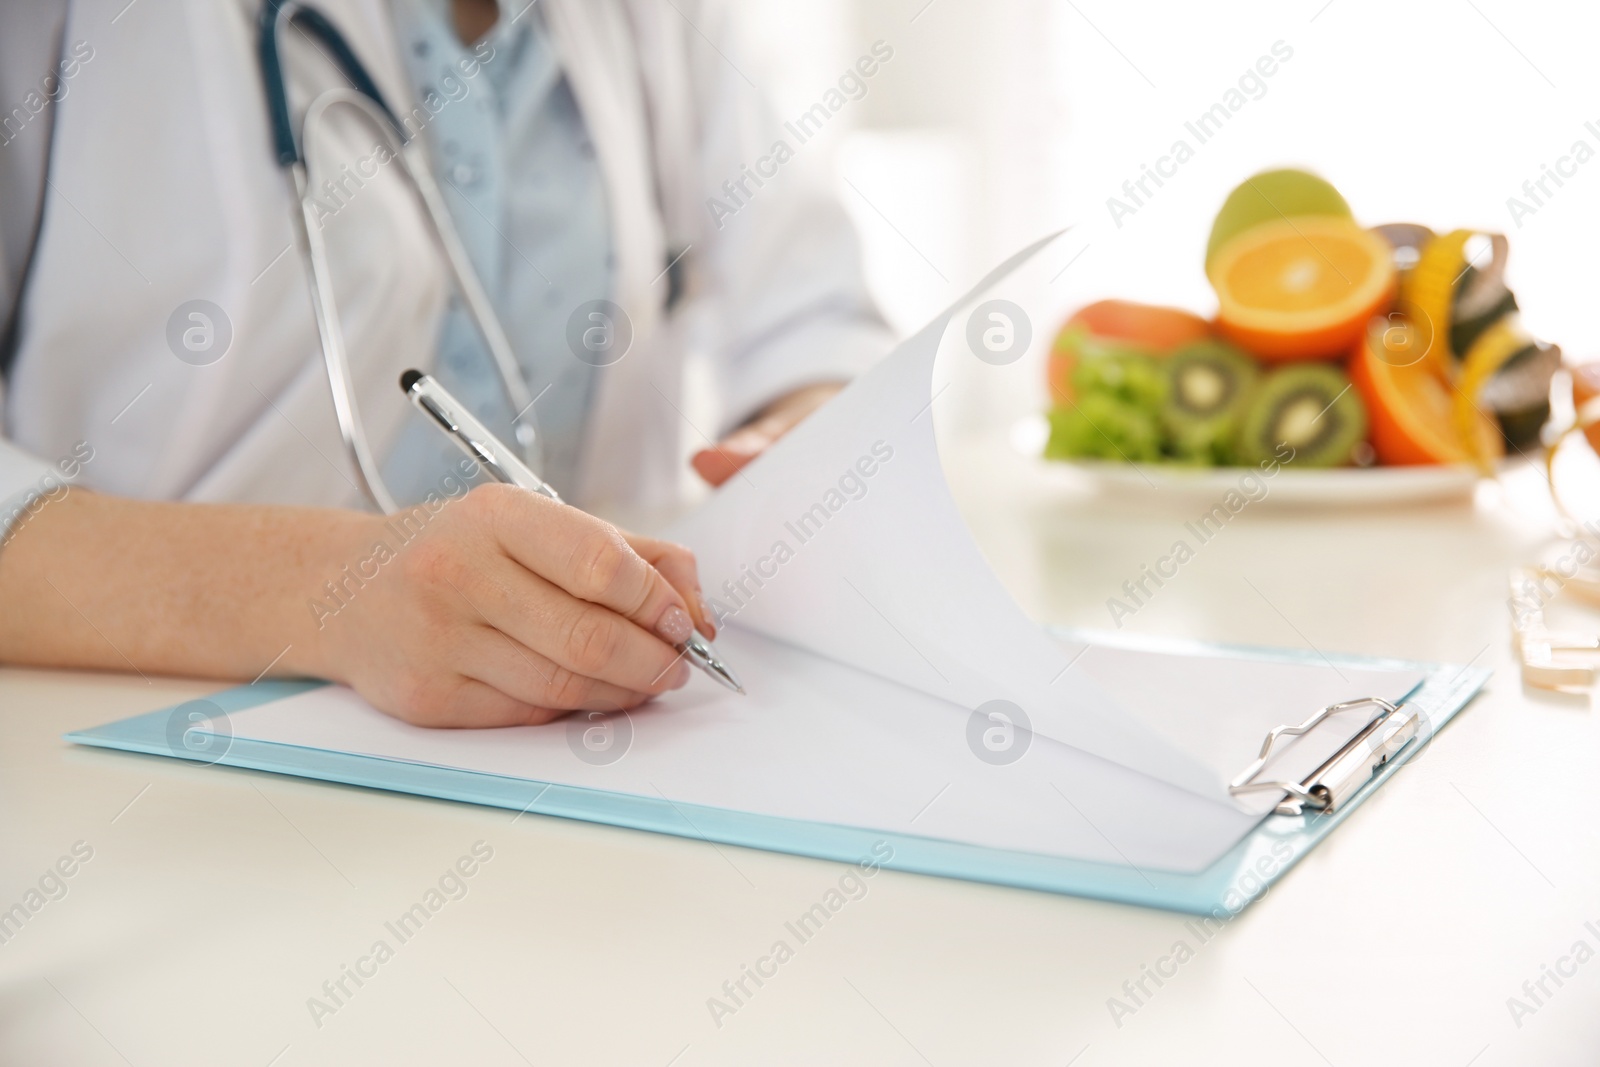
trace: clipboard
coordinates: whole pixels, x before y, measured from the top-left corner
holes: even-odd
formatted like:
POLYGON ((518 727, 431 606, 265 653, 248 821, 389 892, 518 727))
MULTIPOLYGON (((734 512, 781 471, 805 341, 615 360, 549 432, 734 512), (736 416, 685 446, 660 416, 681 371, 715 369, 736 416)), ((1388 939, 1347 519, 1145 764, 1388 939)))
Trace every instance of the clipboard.
POLYGON ((400 726, 343 689, 317 699, 317 683, 264 683, 212 696, 217 719, 246 712, 278 729, 200 729, 181 705, 67 736, 77 743, 593 822, 816 858, 1216 916, 1233 916, 1278 880, 1427 744, 1488 680, 1485 668, 1140 639, 1043 627, 1026 615, 989 569, 945 483, 931 416, 938 350, 971 359, 953 322, 1011 302, 975 300, 1003 282, 1018 285, 1053 235, 1020 251, 753 462, 668 534, 695 550, 706 589, 733 602, 732 624, 717 637, 749 636, 738 655, 765 658, 766 708, 736 709, 682 692, 658 701, 653 733, 605 776, 576 765, 551 734, 525 735, 520 746, 400 726), (996 779, 978 746, 997 704, 1040 753, 1023 748, 996 779), (934 772, 965 778, 969 792, 910 815, 910 786, 937 788, 934 772), (848 736, 874 727, 894 758, 864 761, 848 736), (1341 718, 1333 737, 1306 738, 1321 722, 1358 708, 1371 713, 1361 726, 1341 718), (1146 835, 1120 847, 1101 827, 1146 835), (1072 666, 1093 648, 1110 667, 1072 666), (1061 789, 1084 787, 1081 807, 1061 789), (672 773, 663 790, 649 770, 672 773))
MULTIPOLYGON (((764 814, 353 753, 225 736, 225 731, 195 730, 180 704, 65 736, 80 745, 160 756, 621 827, 845 863, 870 859, 887 869, 1118 902, 1227 920, 1258 899, 1403 767, 1479 692, 1491 673, 1484 668, 1333 655, 1326 660, 1338 666, 1420 669, 1424 679, 1401 701, 1371 705, 1380 712, 1337 753, 1305 780, 1271 783, 1285 798, 1229 851, 1203 871, 1183 873, 983 847, 964 842, 764 814)), ((218 692, 208 700, 227 715, 259 707, 325 686, 314 682, 264 682, 218 692)), ((1185 642, 1144 642, 1102 635, 1116 644, 1294 662, 1311 662, 1310 653, 1185 642)), ((1264 749, 1294 736, 1327 709, 1313 709, 1268 736, 1264 749)), ((1266 785, 1251 776, 1259 769, 1254 761, 1242 767, 1234 785, 1266 785)))

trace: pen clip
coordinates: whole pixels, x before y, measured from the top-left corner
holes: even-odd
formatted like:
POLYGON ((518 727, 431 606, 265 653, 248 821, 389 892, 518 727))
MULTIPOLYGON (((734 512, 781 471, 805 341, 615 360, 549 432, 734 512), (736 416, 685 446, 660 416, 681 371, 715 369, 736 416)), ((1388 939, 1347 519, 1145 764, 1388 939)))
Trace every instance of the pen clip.
POLYGON ((417 404, 432 417, 448 432, 459 435, 460 431, 458 427, 443 408, 439 406, 433 398, 424 394, 419 394, 415 398, 417 404))
POLYGON ((489 470, 492 477, 497 481, 509 484, 517 484, 516 479, 512 477, 496 459, 493 453, 483 445, 459 430, 456 435, 473 459, 489 470))
POLYGON ((502 482, 514 482, 496 458, 492 449, 469 435, 444 407, 426 393, 417 392, 412 395, 415 402, 447 432, 454 436, 473 459, 489 469, 491 476, 502 482))

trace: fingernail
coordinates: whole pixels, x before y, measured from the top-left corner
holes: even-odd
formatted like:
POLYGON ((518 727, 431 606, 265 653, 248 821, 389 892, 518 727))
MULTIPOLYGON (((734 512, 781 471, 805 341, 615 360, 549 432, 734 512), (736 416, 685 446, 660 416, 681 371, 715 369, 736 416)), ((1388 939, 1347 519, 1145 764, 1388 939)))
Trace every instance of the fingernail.
POLYGON ((681 658, 673 668, 672 678, 668 686, 672 689, 683 688, 688 682, 692 673, 689 664, 681 658))
POLYGON ((717 630, 715 616, 703 593, 697 590, 696 594, 699 610, 706 626, 710 631, 709 637, 715 638, 717 630))
POLYGON ((656 630, 661 637, 675 646, 683 643, 693 631, 693 624, 687 612, 674 604, 665 612, 657 623, 656 630))

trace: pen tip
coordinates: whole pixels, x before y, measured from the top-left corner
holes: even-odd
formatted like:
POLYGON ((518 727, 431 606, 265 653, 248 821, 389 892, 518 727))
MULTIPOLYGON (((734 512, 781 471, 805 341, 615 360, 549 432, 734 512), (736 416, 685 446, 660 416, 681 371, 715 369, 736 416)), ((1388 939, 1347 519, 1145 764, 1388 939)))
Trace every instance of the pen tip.
POLYGON ((423 375, 418 371, 414 369, 408 369, 400 376, 400 385, 403 391, 409 393, 412 387, 423 375))

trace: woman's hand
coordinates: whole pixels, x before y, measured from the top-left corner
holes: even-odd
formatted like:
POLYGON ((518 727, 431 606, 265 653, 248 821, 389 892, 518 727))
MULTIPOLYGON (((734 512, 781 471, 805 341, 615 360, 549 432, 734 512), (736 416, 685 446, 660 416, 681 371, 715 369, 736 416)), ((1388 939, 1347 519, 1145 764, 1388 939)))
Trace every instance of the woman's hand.
POLYGON ((693 556, 683 547, 621 533, 601 520, 527 491, 496 484, 387 517, 326 508, 145 502, 73 489, 51 497, 16 526, 0 554, 0 662, 250 681, 266 677, 321 677, 349 684, 377 707, 406 721, 432 726, 495 726, 545 722, 571 710, 630 708, 687 680, 690 668, 674 647, 696 626, 709 638, 715 630, 701 599, 693 556))
MULTIPOLYGON (((348 684, 381 709, 418 725, 479 727, 545 723, 572 710, 625 710, 687 682, 692 668, 675 648, 696 626, 709 638, 715 631, 702 603, 693 556, 681 546, 625 534, 581 511, 515 487, 487 484, 442 507, 417 537, 397 550, 318 630, 323 675, 348 684)), ((371 519, 370 541, 394 542, 395 520, 371 519)))
POLYGON ((766 407, 759 414, 711 448, 700 451, 691 460, 694 469, 713 486, 721 485, 843 388, 843 383, 823 383, 794 390, 766 407))

